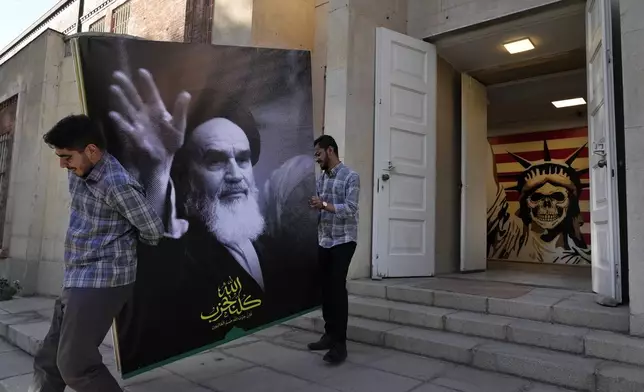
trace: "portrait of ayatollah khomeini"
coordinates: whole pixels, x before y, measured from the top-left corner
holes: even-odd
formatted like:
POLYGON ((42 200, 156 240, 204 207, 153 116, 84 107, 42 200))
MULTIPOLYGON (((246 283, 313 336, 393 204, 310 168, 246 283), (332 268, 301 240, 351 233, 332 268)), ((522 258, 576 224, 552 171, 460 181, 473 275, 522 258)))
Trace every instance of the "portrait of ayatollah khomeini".
POLYGON ((129 355, 145 355, 145 362, 165 359, 220 340, 235 327, 249 330, 319 305, 316 264, 317 250, 316 215, 308 208, 307 199, 315 192, 314 161, 312 157, 299 155, 291 158, 273 173, 261 187, 256 184, 253 169, 259 160, 262 142, 259 128, 251 113, 239 103, 214 90, 205 89, 192 92, 187 118, 184 143, 173 158, 171 177, 174 197, 168 197, 166 209, 175 213, 177 218, 187 222, 183 230, 164 240, 157 247, 139 246, 139 271, 134 303, 128 310, 129 328, 128 339, 134 339, 128 345, 142 347, 129 355), (220 311, 222 284, 232 282, 239 291, 240 305, 251 304, 245 312, 238 311, 238 316, 225 315, 228 320, 209 316, 220 311))

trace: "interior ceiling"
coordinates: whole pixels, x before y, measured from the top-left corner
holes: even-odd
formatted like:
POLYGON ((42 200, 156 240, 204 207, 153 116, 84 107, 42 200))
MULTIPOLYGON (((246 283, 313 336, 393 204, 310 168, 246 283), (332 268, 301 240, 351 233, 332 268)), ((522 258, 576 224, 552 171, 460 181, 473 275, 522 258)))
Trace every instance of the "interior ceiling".
POLYGON ((569 1, 565 7, 550 8, 545 11, 498 23, 461 33, 454 33, 431 42, 436 45, 439 55, 459 71, 467 73, 487 86, 518 80, 585 68, 585 2, 569 1), (535 49, 526 52, 515 54, 509 54, 502 44, 526 38, 533 42, 535 49))
POLYGON ((577 106, 557 109, 551 102, 554 101, 581 97, 587 100, 586 79, 586 69, 581 69, 527 79, 520 81, 494 85, 487 88, 488 106, 488 129, 493 130, 518 130, 528 125, 536 126, 548 124, 558 124, 554 128, 570 126, 562 124, 584 124, 587 116, 586 106, 577 106))

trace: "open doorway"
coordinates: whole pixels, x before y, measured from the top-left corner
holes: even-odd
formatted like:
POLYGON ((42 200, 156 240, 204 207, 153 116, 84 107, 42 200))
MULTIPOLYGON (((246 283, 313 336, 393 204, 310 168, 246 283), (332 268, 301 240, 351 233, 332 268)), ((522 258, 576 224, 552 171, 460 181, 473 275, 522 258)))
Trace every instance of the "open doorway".
MULTIPOLYGON (((586 74, 585 67, 487 86, 488 107, 487 128, 487 140, 491 147, 494 175, 486 181, 495 181, 490 185, 496 192, 487 201, 487 261, 489 270, 531 271, 536 280, 587 291, 592 291, 591 266, 591 223, 587 112, 586 74), (579 100, 578 104, 564 102, 573 99, 579 100)), ((506 275, 511 280, 514 274, 497 272, 501 276, 506 275)))
POLYGON ((611 1, 577 2, 455 33, 433 40, 439 55, 463 75, 461 88, 462 132, 461 256, 460 272, 475 272, 466 277, 530 283, 597 292, 621 301, 620 275, 619 232, 616 189, 615 124, 613 90, 614 76, 609 57, 612 43, 609 25, 602 31, 602 22, 610 23, 611 1), (484 221, 487 229, 481 230, 484 221))
POLYGON ((623 302, 627 268, 621 254, 624 242, 617 191, 624 167, 618 165, 620 119, 615 108, 621 91, 618 0, 592 0, 564 2, 462 29, 423 41, 383 28, 377 28, 374 146, 374 198, 372 242, 372 275, 373 279, 432 276, 457 271, 478 273, 494 268, 515 277, 520 266, 533 270, 527 275, 554 273, 561 276, 559 286, 569 288, 573 276, 587 290, 589 273, 599 303, 613 306, 623 302), (510 50, 506 44, 528 41, 527 50, 510 50), (451 169, 460 166, 460 175, 451 169))

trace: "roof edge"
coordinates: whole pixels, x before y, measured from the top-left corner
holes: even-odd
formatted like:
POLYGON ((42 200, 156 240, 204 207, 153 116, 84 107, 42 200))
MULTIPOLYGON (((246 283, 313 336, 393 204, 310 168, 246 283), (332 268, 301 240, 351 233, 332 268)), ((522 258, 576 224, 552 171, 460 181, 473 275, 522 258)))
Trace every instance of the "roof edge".
POLYGON ((4 47, 5 48, 0 49, 0 59, 8 52, 20 44, 23 40, 34 32, 45 23, 50 19, 57 15, 58 12, 74 3, 79 0, 61 0, 57 3, 35 22, 26 29, 17 37, 4 47))

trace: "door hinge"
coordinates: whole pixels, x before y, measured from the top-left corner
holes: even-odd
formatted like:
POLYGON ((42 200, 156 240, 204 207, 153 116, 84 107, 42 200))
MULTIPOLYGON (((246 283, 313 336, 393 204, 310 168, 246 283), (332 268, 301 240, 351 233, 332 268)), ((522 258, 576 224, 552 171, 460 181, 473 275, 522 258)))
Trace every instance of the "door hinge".
POLYGON ((382 99, 379 99, 379 103, 381 106, 382 102, 382 99))
POLYGON ((620 277, 620 273, 618 269, 616 268, 619 266, 615 265, 616 269, 615 270, 615 276, 618 280, 620 277))
POLYGON ((607 59, 607 63, 610 64, 612 63, 612 51, 609 49, 607 49, 606 53, 607 59))

